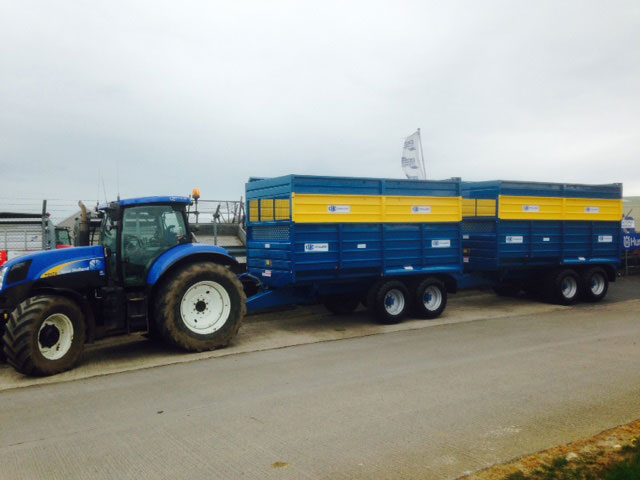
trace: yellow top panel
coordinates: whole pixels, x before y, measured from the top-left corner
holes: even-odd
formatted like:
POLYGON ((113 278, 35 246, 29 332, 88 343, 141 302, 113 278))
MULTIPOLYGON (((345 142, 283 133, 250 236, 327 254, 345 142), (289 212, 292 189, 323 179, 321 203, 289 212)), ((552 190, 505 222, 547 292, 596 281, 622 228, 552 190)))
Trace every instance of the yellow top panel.
POLYGON ((261 199, 260 204, 260 221, 274 221, 274 199, 261 199))
POLYGON ((248 200, 249 206, 249 220, 255 222, 259 221, 259 200, 250 200, 249 202, 248 200))
POLYGON ((420 197, 396 196, 350 195, 293 194, 292 200, 293 208, 293 221, 297 223, 412 223, 457 222, 462 220, 462 201, 460 197, 420 197))
POLYGON ((462 212, 463 217, 493 216, 497 215, 496 214, 496 199, 463 199, 463 214, 462 212))
POLYGON ((275 220, 290 220, 290 203, 289 199, 275 199, 275 220))
POLYGON ((566 198, 555 197, 505 196, 501 195, 499 199, 499 218, 515 220, 577 220, 600 221, 620 221, 622 217, 622 200, 604 199, 566 198))

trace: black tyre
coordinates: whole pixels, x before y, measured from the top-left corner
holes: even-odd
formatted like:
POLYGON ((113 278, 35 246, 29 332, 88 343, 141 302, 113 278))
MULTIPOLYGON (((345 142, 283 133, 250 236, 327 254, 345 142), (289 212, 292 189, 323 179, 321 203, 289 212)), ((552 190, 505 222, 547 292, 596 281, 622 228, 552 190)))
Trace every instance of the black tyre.
POLYGON ((379 281, 370 288, 367 298, 367 307, 371 315, 379 322, 385 324, 394 324, 400 322, 406 315, 409 309, 410 303, 410 296, 407 288, 404 283, 396 280, 379 281))
POLYGON ((358 295, 333 295, 335 296, 324 297, 323 302, 324 306, 331 312, 337 315, 341 315, 353 313, 360 303, 360 299, 358 295))
POLYGON ((582 275, 582 293, 585 300, 591 302, 597 302, 603 299, 607 294, 609 283, 608 277, 605 271, 600 267, 593 267, 584 271, 582 275))
POLYGON ((188 351, 203 351, 226 346, 237 332, 246 312, 246 298, 241 284, 233 273, 223 266, 207 262, 187 266, 175 273, 162 284, 154 300, 154 311, 156 327, 166 341, 188 351))
POLYGON ((85 330, 84 317, 78 305, 68 298, 57 296, 34 296, 22 302, 11 314, 3 335, 4 351, 8 363, 23 374, 43 376, 56 374, 72 368, 76 364, 82 353, 85 341, 85 330))
MULTIPOLYGON (((0 362, 4 363, 6 359, 5 357, 2 337, 3 339, 5 328, 4 323, 0 323, 0 362)), ((0 322, 1 322, 5 321, 4 320, 3 318, 0 322)))
POLYGON ((413 312, 416 317, 423 319, 433 319, 439 316, 443 312, 446 307, 447 301, 447 292, 443 283, 436 278, 431 277, 423 280, 417 285, 414 291, 413 306, 413 312))
POLYGON ((493 288, 494 292, 499 296, 508 297, 514 297, 518 295, 522 288, 518 285, 510 284, 500 284, 493 288))
POLYGON ((573 304, 578 300, 580 291, 580 280, 577 273, 571 269, 562 269, 550 273, 545 280, 545 287, 547 300, 563 305, 569 305, 573 304))

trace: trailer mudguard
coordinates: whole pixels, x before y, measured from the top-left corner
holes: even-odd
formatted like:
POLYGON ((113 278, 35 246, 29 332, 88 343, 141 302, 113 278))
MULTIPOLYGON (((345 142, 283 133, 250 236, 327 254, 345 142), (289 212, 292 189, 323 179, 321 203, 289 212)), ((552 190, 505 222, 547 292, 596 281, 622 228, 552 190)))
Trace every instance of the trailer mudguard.
POLYGON ((194 244, 191 243, 179 245, 167 251, 157 258, 153 265, 150 269, 147 278, 147 285, 154 286, 162 275, 174 265, 183 260, 191 258, 197 261, 213 261, 220 264, 227 265, 232 265, 237 264, 236 259, 227 252, 224 248, 212 245, 194 244))

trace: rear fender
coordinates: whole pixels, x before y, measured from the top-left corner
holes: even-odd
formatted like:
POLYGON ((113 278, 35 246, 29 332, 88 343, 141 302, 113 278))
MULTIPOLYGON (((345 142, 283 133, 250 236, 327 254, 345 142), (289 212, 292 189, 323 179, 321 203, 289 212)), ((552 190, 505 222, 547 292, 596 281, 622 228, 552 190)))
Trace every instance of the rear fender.
POLYGON ((211 262, 223 265, 236 265, 237 261, 223 248, 211 245, 193 244, 184 244, 175 247, 162 254, 154 263, 149 272, 147 278, 147 286, 152 287, 158 283, 160 279, 165 277, 168 273, 180 266, 188 263, 211 262))

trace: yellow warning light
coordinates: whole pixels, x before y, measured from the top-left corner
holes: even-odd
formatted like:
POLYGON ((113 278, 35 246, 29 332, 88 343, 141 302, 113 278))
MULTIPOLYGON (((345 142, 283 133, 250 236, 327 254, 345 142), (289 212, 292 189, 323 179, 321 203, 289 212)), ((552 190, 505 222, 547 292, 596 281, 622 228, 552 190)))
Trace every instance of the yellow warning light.
POLYGON ((192 192, 192 197, 197 200, 198 199, 200 198, 200 190, 198 188, 194 188, 192 192))

